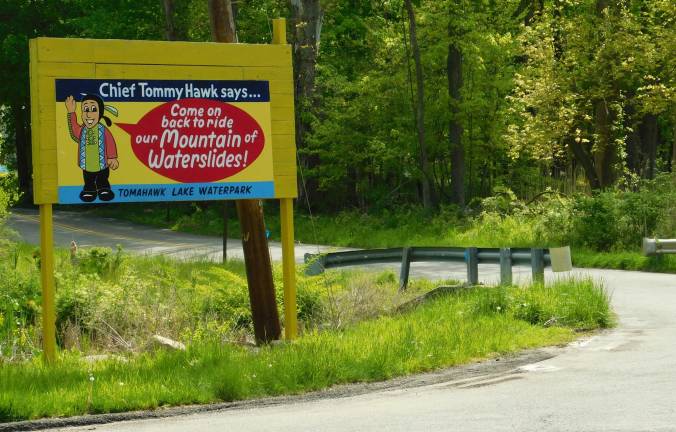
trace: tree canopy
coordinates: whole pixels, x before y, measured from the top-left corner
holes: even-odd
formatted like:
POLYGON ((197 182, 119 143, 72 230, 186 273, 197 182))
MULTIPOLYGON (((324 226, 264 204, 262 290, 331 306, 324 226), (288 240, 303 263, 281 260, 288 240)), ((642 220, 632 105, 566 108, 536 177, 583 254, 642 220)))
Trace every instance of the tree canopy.
MULTIPOLYGON (((296 69, 297 142, 304 185, 301 190, 316 208, 329 211, 350 207, 368 209, 398 205, 422 204, 425 180, 429 181, 431 205, 464 205, 506 187, 523 197, 533 196, 549 187, 566 192, 618 187, 631 188, 639 179, 674 170, 676 121, 674 48, 676 11, 671 0, 417 0, 252 0, 234 3, 238 42, 267 43, 271 37, 271 18, 287 16, 296 69)), ((195 0, 112 0, 94 3, 82 0, 0 0, 0 121, 1 141, 0 162, 18 170, 22 189, 30 190, 30 140, 28 80, 28 39, 39 36, 135 39, 175 39, 206 41, 211 39, 207 2, 195 0)))

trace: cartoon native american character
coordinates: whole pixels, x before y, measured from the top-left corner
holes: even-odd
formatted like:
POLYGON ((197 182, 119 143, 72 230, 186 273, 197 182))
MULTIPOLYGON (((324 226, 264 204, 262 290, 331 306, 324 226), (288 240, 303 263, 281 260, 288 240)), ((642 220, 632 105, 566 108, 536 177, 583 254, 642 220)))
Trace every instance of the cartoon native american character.
POLYGON ((67 120, 71 138, 78 144, 78 166, 83 172, 84 186, 79 195, 80 199, 85 202, 92 202, 98 197, 102 201, 110 201, 115 197, 109 182, 110 169, 116 170, 119 166, 116 143, 112 135, 106 126, 111 127, 112 122, 104 113, 104 109, 117 117, 118 113, 114 107, 104 105, 102 98, 93 94, 85 94, 81 101, 81 110, 82 124, 78 124, 76 112, 76 101, 72 95, 67 97, 65 101, 67 112, 67 120), (101 119, 107 125, 100 124, 101 119))

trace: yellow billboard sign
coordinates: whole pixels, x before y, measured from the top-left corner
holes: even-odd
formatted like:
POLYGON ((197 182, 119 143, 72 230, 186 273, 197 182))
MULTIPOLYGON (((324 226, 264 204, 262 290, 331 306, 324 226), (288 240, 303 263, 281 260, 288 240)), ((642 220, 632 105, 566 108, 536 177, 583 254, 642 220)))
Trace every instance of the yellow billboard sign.
POLYGON ((105 202, 272 198, 280 199, 284 285, 285 333, 288 340, 296 337, 295 265, 293 225, 293 200, 297 195, 293 73, 290 47, 286 44, 285 19, 274 19, 273 24, 273 43, 269 45, 43 38, 30 39, 30 88, 34 202, 40 206, 41 281, 43 297, 43 343, 45 359, 51 364, 56 358, 55 305, 52 204, 105 202))
POLYGON ((292 198, 297 197, 291 53, 288 45, 262 45, 37 38, 31 41, 31 90, 33 135, 34 203, 79 204, 83 203, 267 198, 292 198))

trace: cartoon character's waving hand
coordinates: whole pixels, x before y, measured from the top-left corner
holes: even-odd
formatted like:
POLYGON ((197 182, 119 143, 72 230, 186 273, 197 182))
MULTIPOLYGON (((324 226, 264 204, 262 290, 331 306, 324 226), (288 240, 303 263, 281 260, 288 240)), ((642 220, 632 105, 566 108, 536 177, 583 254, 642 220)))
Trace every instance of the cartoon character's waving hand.
POLYGON ((110 119, 104 115, 104 110, 117 116, 117 110, 109 106, 105 106, 103 100, 98 95, 88 94, 81 99, 81 112, 82 124, 78 124, 76 112, 76 101, 72 95, 67 97, 65 101, 67 112, 67 119, 71 138, 78 144, 78 166, 83 172, 84 186, 79 196, 83 202, 93 202, 97 197, 102 201, 110 201, 115 197, 109 182, 110 169, 116 170, 119 166, 116 143, 112 135, 106 126, 110 127, 112 123, 110 119), (107 125, 100 124, 101 119, 107 125))

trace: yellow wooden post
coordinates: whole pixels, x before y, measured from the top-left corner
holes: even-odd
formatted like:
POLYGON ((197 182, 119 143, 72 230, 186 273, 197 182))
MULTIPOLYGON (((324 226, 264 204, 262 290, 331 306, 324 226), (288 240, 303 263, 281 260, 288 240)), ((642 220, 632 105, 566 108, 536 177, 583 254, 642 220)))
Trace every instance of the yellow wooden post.
POLYGON ((272 20, 273 21, 273 25, 272 44, 287 44, 286 33, 286 18, 277 18, 272 20))
MULTIPOLYGON (((295 275, 294 229, 293 202, 293 198, 280 198, 281 228, 284 297, 285 339, 290 340, 297 338, 296 284, 295 275)), ((286 44, 286 20, 283 18, 273 19, 273 27, 272 44, 286 44)))
POLYGON ((55 310, 54 258, 53 235, 52 204, 40 204, 40 236, 41 254, 40 259, 42 294, 42 306, 43 348, 44 358, 47 363, 53 363, 56 359, 55 310))
POLYGON ((295 270, 294 233, 293 198, 283 198, 280 200, 281 220, 281 231, 283 270, 284 292, 284 298, 285 336, 287 340, 295 339, 297 335, 296 287, 295 270))

